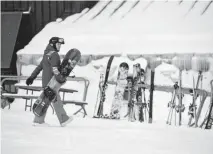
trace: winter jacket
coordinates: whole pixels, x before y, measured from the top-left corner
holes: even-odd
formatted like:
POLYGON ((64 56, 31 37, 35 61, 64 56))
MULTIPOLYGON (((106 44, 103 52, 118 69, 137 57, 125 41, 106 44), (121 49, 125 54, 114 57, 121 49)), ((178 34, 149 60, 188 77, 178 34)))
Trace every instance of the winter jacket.
POLYGON ((31 76, 34 80, 40 72, 43 70, 42 75, 42 87, 45 87, 47 85, 54 74, 54 71, 58 71, 59 70, 55 70, 60 66, 61 61, 60 63, 60 57, 58 53, 52 46, 48 45, 45 50, 44 53, 42 61, 40 63, 35 69, 32 73, 31 76))

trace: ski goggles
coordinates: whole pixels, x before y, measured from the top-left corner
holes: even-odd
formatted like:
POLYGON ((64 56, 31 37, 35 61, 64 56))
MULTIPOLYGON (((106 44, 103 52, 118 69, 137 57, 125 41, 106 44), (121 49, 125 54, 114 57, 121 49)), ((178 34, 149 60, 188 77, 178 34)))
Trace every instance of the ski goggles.
POLYGON ((58 38, 58 43, 65 44, 64 39, 62 38, 58 38))

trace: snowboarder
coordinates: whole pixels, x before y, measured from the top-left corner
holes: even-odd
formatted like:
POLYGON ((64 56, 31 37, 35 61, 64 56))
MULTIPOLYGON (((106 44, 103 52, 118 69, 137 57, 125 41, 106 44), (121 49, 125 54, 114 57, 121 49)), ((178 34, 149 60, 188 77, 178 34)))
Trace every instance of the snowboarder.
MULTIPOLYGON (((52 37, 49 41, 49 43, 46 48, 44 52, 42 61, 40 63, 35 69, 32 73, 30 77, 26 80, 26 84, 29 85, 31 85, 36 78, 39 73, 43 70, 42 75, 42 87, 45 88, 53 76, 53 75, 57 75, 59 73, 58 69, 60 65, 61 61, 60 62, 60 57, 58 53, 62 44, 64 44, 64 39, 62 38, 56 37, 52 37)), ((59 121, 61 126, 63 127, 64 126, 73 120, 73 117, 66 114, 66 112, 63 107, 63 102, 62 104, 60 96, 61 95, 57 94, 56 101, 52 103, 59 121)), ((34 126, 39 125, 49 125, 45 123, 45 118, 46 114, 43 114, 45 115, 39 117, 35 115, 33 122, 33 124, 34 126)))

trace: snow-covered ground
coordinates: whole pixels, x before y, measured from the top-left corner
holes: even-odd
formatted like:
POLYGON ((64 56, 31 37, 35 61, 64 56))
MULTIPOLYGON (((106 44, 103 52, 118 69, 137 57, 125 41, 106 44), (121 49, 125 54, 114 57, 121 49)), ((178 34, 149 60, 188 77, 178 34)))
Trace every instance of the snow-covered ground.
MULTIPOLYGON (((89 115, 83 119, 81 114, 75 116, 75 120, 66 127, 61 128, 55 115, 52 114, 51 107, 48 111, 46 121, 51 127, 36 127, 32 126, 33 113, 29 111, 24 111, 25 101, 20 99, 15 101, 11 106, 10 110, 7 109, 1 110, 1 132, 2 154, 35 154, 39 153, 64 154, 68 154, 72 153, 76 154, 93 153, 91 154, 114 153, 130 153, 163 154, 167 153, 178 154, 201 154, 199 153, 211 154, 213 150, 212 144, 213 140, 213 130, 205 130, 198 128, 188 128, 187 123, 189 118, 187 113, 189 104, 192 100, 191 96, 185 95, 183 102, 186 106, 186 110, 183 115, 183 126, 174 126, 174 119, 171 127, 166 122, 168 111, 167 104, 171 98, 171 93, 161 92, 154 91, 153 124, 134 122, 129 122, 125 119, 118 121, 113 120, 95 119, 92 118, 97 97, 99 77, 100 73, 91 63, 89 65, 82 67, 77 66, 74 70, 76 76, 84 76, 90 80, 90 84, 87 99, 88 105, 86 109, 89 115)), ((162 84, 163 81, 167 86, 173 84, 170 79, 162 75, 161 71, 168 70, 172 70, 175 72, 176 69, 167 64, 163 64, 156 68, 156 84, 162 84)), ((74 82, 71 82, 64 85, 80 91, 76 94, 66 95, 66 99, 82 99, 83 84, 74 82)), ((115 86, 113 85, 109 85, 106 95, 105 109, 104 112, 108 114, 113 97, 115 86)), ((183 73, 185 75, 183 84, 187 83, 191 80, 192 74, 196 75, 196 72, 191 71, 183 73)), ((73 105, 64 105, 65 109, 69 115, 73 114, 77 109, 77 107, 73 105)), ((202 122, 209 104, 209 97, 205 102, 199 123, 202 122)), ((25 66, 22 71, 23 75, 29 75, 29 74, 35 66, 25 66)), ((208 84, 212 76, 208 72, 204 74, 204 83, 208 84)), ((39 85, 40 81, 35 81, 34 84, 39 85)), ((147 89, 146 94, 148 100, 149 93, 147 89)))
POLYGON ((31 125, 33 117, 32 112, 25 112, 23 108, 23 104, 14 103, 11 110, 1 110, 2 119, 1 138, 1 154, 36 154, 40 153, 59 154, 83 154, 87 153, 96 154, 128 154, 130 153, 139 154, 143 153, 148 154, 205 154, 212 154, 213 149, 212 145, 213 139, 213 130, 205 130, 190 128, 183 126, 179 127, 169 126, 163 123, 154 122, 153 124, 142 123, 136 122, 132 123, 127 121, 117 121, 111 120, 93 119, 89 117, 85 118, 77 118, 70 124, 66 127, 60 127, 57 122, 57 118, 49 113, 46 120, 52 126, 48 127, 34 127, 31 125))

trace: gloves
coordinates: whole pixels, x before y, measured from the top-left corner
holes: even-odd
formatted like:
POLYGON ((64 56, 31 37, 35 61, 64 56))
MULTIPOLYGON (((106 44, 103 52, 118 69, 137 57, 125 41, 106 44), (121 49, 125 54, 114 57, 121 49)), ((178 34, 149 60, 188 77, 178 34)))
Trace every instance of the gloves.
POLYGON ((60 65, 58 69, 61 74, 63 71, 69 63, 68 64, 68 60, 63 60, 62 64, 60 65))
POLYGON ((33 83, 34 79, 35 78, 29 77, 26 81, 27 86, 28 85, 31 85, 33 83))
POLYGON ((71 74, 71 69, 64 68, 66 69, 62 69, 61 74, 65 76, 69 76, 70 72, 71 74))
POLYGON ((58 69, 60 73, 62 73, 60 72, 64 69, 62 68, 65 68, 68 63, 68 60, 63 60, 62 64, 60 65, 58 69))

